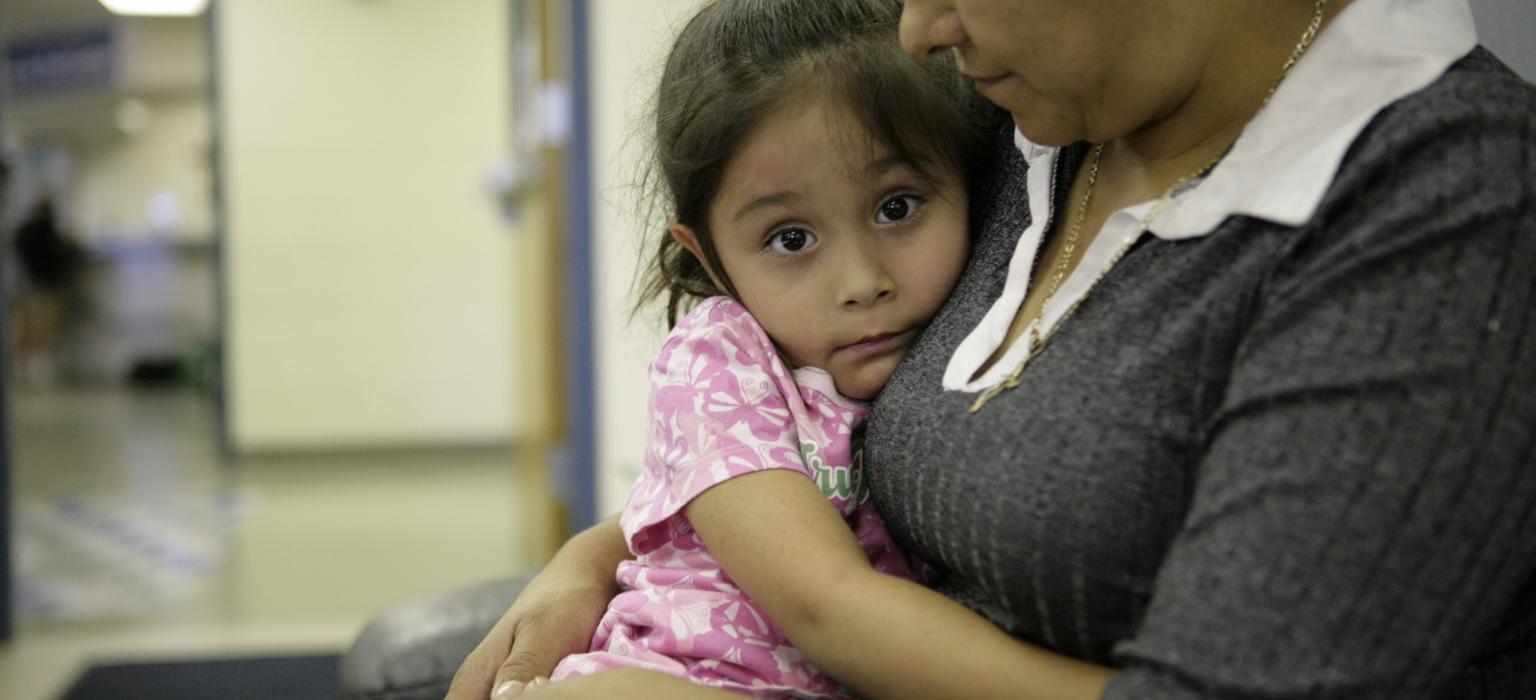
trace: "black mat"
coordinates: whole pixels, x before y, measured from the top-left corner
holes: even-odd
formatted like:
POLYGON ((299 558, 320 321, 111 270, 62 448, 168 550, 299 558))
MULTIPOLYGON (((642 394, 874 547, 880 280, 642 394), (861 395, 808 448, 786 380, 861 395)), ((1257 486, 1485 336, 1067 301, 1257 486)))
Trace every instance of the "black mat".
POLYGON ((339 655, 269 657, 127 664, 92 665, 59 700, 323 700, 336 700, 340 697, 339 676, 339 655))

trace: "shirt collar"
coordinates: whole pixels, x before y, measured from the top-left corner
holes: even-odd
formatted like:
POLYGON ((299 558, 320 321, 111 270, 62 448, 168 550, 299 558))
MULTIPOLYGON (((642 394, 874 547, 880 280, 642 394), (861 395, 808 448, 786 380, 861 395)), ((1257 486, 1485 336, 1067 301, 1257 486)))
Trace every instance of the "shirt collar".
MULTIPOLYGON (((1194 188, 1170 201, 1152 226, 1154 235, 1169 240, 1205 236, 1230 215, 1247 215, 1294 227, 1310 219, 1333 180, 1345 153, 1373 117, 1389 104, 1430 84, 1477 45, 1476 35, 1468 0, 1355 0, 1325 28, 1259 114, 1246 127, 1225 158, 1194 188)), ((1056 149, 1035 145, 1016 130, 1015 143, 1031 165, 1056 149)))

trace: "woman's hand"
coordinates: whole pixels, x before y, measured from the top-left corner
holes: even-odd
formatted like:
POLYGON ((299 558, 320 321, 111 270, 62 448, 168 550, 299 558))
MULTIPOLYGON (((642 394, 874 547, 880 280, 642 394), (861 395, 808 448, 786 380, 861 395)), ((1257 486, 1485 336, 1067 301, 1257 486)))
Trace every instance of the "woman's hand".
POLYGON ((563 656, 588 650, 594 630, 615 591, 614 572, 619 562, 629 555, 616 518, 611 518, 572 538, 528 585, 489 633, 462 663, 455 675, 446 700, 487 700, 495 690, 498 698, 518 696, 527 683, 540 676, 548 676, 563 656))
POLYGON ((657 672, 639 669, 617 669, 588 676, 573 678, 555 683, 540 684, 529 689, 523 697, 530 700, 649 700, 664 698, 671 700, 739 700, 742 696, 729 691, 694 684, 684 680, 657 672))

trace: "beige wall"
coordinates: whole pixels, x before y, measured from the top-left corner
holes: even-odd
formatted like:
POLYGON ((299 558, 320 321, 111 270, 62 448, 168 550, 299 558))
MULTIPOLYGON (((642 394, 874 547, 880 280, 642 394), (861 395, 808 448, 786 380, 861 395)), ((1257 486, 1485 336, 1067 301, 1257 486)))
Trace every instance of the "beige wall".
POLYGON ((213 226, 210 150, 211 131, 207 98, 200 91, 137 99, 148 113, 141 130, 128 134, 113 129, 107 138, 78 146, 72 219, 88 239, 104 243, 151 238, 184 242, 209 243, 213 226), (152 226, 148 211, 151 198, 159 195, 173 197, 180 213, 179 222, 159 227, 152 226))
POLYGON ((311 0, 227 0, 219 5, 217 33, 226 216, 227 360, 231 438, 239 451, 404 447, 503 441, 518 434, 513 367, 519 364, 513 330, 522 328, 511 273, 525 243, 503 218, 483 182, 484 173, 506 151, 510 122, 506 3, 501 0, 318 2, 311 0))
POLYGON ((697 3, 693 0, 592 0, 590 15, 590 34, 592 83, 594 199, 598 208, 594 217, 597 345, 599 515, 618 512, 641 463, 644 451, 648 388, 646 367, 666 334, 656 314, 643 315, 628 323, 628 311, 633 302, 633 279, 640 257, 643 224, 634 214, 637 208, 636 178, 644 146, 641 121, 671 36, 697 3))
POLYGON ((177 18, 172 17, 115 18, 114 25, 120 59, 117 80, 123 90, 141 93, 194 89, 200 92, 205 88, 208 77, 206 22, 204 17, 177 18))

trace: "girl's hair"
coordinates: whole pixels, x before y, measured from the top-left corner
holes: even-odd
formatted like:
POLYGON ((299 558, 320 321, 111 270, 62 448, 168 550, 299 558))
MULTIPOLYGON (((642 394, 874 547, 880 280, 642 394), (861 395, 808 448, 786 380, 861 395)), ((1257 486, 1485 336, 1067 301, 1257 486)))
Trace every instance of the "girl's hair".
POLYGON ((652 263, 641 278, 636 311, 665 296, 668 327, 699 298, 723 294, 737 295, 719 260, 708 227, 709 208, 729 160, 756 125, 790 99, 825 96, 852 113, 873 139, 927 177, 940 172, 962 176, 978 161, 984 128, 999 113, 973 92, 949 59, 918 61, 901 52, 897 39, 902 0, 713 0, 686 23, 668 55, 655 101, 654 157, 643 185, 667 220, 694 230, 701 250, 726 289, 718 289, 703 266, 662 227, 652 263))

